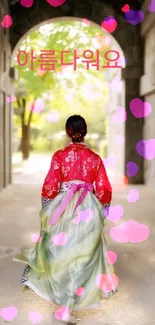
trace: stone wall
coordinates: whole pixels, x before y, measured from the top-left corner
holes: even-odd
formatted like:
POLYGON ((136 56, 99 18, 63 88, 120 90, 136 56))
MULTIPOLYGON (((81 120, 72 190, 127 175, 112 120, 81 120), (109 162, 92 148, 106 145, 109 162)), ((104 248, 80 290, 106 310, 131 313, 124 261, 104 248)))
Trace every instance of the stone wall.
MULTIPOLYGON (((107 79, 109 90, 109 95, 108 102, 106 106, 106 115, 108 119, 108 156, 113 155, 115 156, 116 160, 116 165, 113 167, 119 172, 120 176, 125 174, 125 166, 124 162, 125 158, 125 142, 120 144, 117 143, 117 136, 122 136, 125 140, 125 123, 114 123, 112 122, 112 118, 113 114, 115 114, 117 109, 120 107, 125 107, 125 88, 124 81, 120 78, 122 78, 122 70, 121 68, 118 68, 114 69, 107 69, 107 79), (111 82, 115 80, 121 80, 120 81, 122 86, 118 87, 118 81, 116 81, 116 82, 112 88, 111 86, 111 82)), ((111 49, 118 51, 120 55, 122 69, 125 65, 124 62, 125 62, 123 53, 117 42, 113 39, 111 49)), ((123 182, 123 178, 119 180, 121 181, 119 182, 123 182)))
MULTIPOLYGON (((144 39, 144 54, 145 52, 144 61, 144 74, 141 79, 141 95, 144 96, 145 101, 149 102, 152 106, 152 112, 149 116, 145 118, 143 137, 145 141, 155 137, 155 17, 154 13, 148 12, 148 6, 150 3, 150 1, 146 1, 143 9, 145 12, 145 19, 142 24, 142 28, 141 32, 144 39)), ((145 160, 144 167, 144 178, 147 185, 155 185, 155 159, 150 160, 145 160)))
MULTIPOLYGON (((12 120, 12 110, 11 103, 7 103, 7 96, 11 95, 11 81, 9 77, 10 66, 11 58, 11 51, 9 35, 9 29, 3 29, 0 25, 0 190, 7 186, 12 180, 12 167, 11 160, 12 152, 11 148, 12 126, 11 128, 12 120)), ((4 15, 9 13, 8 4, 6 0, 1 0, 0 5, 0 21, 2 21, 4 15)))

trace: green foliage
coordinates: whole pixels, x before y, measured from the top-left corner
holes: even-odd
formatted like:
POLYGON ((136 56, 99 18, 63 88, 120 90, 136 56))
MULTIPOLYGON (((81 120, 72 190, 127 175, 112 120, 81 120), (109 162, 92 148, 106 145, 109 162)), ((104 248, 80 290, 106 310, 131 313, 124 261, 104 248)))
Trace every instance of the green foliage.
POLYGON ((100 154, 104 159, 107 155, 107 148, 108 150, 107 145, 107 141, 103 140, 100 142, 100 154))
MULTIPOLYGON (((104 32, 95 26, 84 26, 81 22, 65 21, 58 21, 58 22, 45 25, 30 34, 21 44, 19 50, 26 51, 30 55, 30 51, 33 50, 36 57, 33 70, 31 68, 31 63, 29 59, 27 66, 20 66, 15 59, 15 66, 19 74, 19 78, 15 85, 15 94, 18 100, 14 105, 14 112, 16 116, 15 122, 18 126, 20 124, 23 111, 23 98, 26 102, 25 111, 25 124, 27 124, 29 119, 30 111, 32 103, 38 98, 44 98, 45 106, 43 110, 39 113, 33 112, 31 122, 31 145, 33 149, 37 151, 42 150, 52 150, 55 146, 59 147, 66 142, 64 136, 60 139, 52 141, 50 139, 53 135, 64 130, 65 121, 68 116, 72 114, 81 114, 86 118, 89 128, 89 133, 98 133, 105 138, 107 132, 105 118, 104 107, 106 103, 108 92, 107 84, 104 81, 105 70, 97 71, 93 68, 87 71, 85 65, 79 60, 77 67, 77 71, 63 67, 62 72, 60 69, 60 59, 61 51, 71 51, 65 54, 65 62, 71 62, 73 59, 73 51, 80 49, 79 55, 82 59, 82 53, 86 50, 91 50, 95 52, 95 48, 93 40, 96 36, 104 36, 104 32), (44 75, 38 75, 39 62, 40 56, 40 51, 45 49, 48 50, 55 50, 59 62, 56 63, 54 71, 46 71, 44 75), (46 119, 52 110, 56 110, 59 114, 59 120, 51 123, 46 119), (66 96, 72 96, 72 100, 68 100, 66 96), (95 97, 95 93, 100 95, 95 97)), ((100 56, 102 66, 105 62, 104 55, 105 51, 101 51, 100 56)), ((21 61, 24 61, 24 56, 21 54, 21 61)))

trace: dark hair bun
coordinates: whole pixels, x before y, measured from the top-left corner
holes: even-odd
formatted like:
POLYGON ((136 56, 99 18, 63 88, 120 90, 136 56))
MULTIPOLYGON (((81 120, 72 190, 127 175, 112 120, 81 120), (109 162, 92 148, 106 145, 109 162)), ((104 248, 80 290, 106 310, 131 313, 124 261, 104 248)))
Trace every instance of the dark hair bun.
POLYGON ((72 135, 72 140, 74 141, 75 140, 77 142, 81 142, 83 138, 82 133, 74 133, 76 134, 72 135))
POLYGON ((81 142, 86 134, 87 134, 87 125, 84 118, 79 115, 74 115, 69 117, 66 123, 66 132, 69 137, 71 137, 73 143, 74 142, 81 142))

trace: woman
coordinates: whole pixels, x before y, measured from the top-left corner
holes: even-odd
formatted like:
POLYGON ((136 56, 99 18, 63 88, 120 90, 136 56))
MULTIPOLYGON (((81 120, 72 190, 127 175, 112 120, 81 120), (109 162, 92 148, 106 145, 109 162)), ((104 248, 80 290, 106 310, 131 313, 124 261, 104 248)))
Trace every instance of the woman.
POLYGON ((53 155, 50 168, 43 185, 42 190, 42 210, 40 211, 41 227, 39 241, 30 248, 23 248, 20 253, 14 260, 23 262, 27 264, 21 282, 29 287, 42 297, 62 307, 53 314, 56 319, 69 323, 76 324, 76 319, 72 312, 73 310, 98 307, 103 296, 109 296, 115 293, 118 281, 113 269, 107 260, 105 241, 102 232, 105 217, 108 213, 109 208, 112 196, 112 191, 102 159, 85 145, 84 138, 87 133, 87 126, 84 118, 79 115, 75 115, 68 118, 66 125, 66 133, 71 138, 71 142, 66 148, 59 150, 53 155))

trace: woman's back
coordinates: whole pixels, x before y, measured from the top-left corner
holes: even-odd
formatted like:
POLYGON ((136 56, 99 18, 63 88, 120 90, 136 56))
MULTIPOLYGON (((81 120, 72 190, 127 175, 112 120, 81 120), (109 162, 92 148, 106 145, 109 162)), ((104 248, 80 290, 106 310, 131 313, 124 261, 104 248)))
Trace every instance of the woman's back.
POLYGON ((18 255, 15 260, 20 261, 27 264, 22 277, 21 282, 28 286, 43 298, 54 302, 62 307, 54 313, 54 317, 58 320, 62 320, 67 323, 76 324, 76 319, 72 314, 72 310, 84 308, 98 307, 103 296, 111 296, 116 292, 116 288, 118 284, 118 278, 114 273, 113 267, 107 260, 106 254, 107 252, 106 244, 103 233, 104 220, 108 213, 112 195, 112 189, 108 179, 102 158, 86 146, 84 142, 84 138, 87 133, 87 126, 84 118, 78 115, 75 115, 68 118, 66 125, 66 132, 72 142, 66 148, 56 151, 52 158, 50 167, 42 188, 42 208, 40 212, 41 228, 39 241, 29 249, 23 248, 18 255))
POLYGON ((56 151, 52 158, 51 165, 48 173, 45 179, 42 189, 42 197, 49 199, 53 199, 57 194, 60 188, 60 184, 63 182, 67 182, 73 180, 79 180, 84 181, 88 183, 95 183, 95 190, 97 198, 103 203, 106 204, 111 201, 111 194, 112 190, 106 172, 103 162, 99 155, 98 155, 90 149, 83 143, 72 143, 65 148, 61 150, 56 151))
POLYGON ((61 179, 63 183, 63 181, 67 181, 77 179, 88 182, 93 183, 96 177, 98 168, 100 163, 100 157, 86 146, 85 144, 81 144, 75 143, 76 144, 71 144, 64 149, 57 152, 58 158, 60 162, 61 179))

